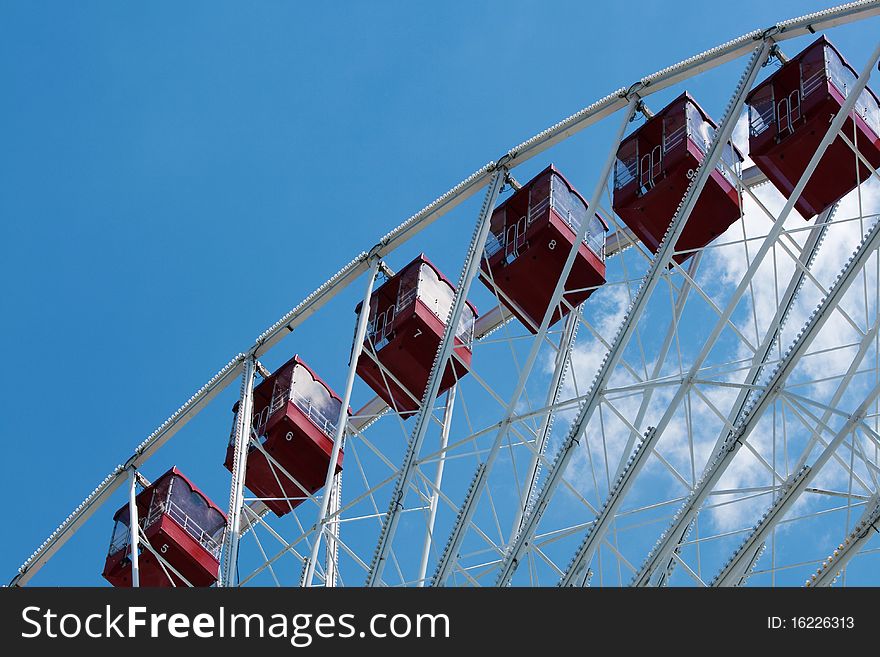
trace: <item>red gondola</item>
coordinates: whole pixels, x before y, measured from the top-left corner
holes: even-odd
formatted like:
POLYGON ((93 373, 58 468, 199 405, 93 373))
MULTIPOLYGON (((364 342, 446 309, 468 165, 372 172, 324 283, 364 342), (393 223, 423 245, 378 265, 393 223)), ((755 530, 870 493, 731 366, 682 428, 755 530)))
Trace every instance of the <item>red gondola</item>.
MULTIPOLYGON (((139 552, 139 584, 145 587, 195 586, 210 586, 217 581, 222 538, 226 524, 226 515, 174 466, 136 496, 139 524, 152 550, 142 546, 139 552), (162 563, 154 551, 166 562, 162 563)), ((102 576, 115 587, 128 587, 132 586, 129 508, 127 504, 114 514, 115 527, 102 576)))
MULTIPOLYGON (((751 91, 747 98, 750 116, 750 157, 784 196, 790 196, 826 131, 830 120, 840 109, 857 78, 857 74, 832 44, 823 36, 783 65, 772 75, 751 91)), ((856 163, 855 154, 839 134, 825 152, 795 206, 799 213, 806 219, 822 212, 872 175, 863 162, 856 163)), ((880 166, 880 103, 872 90, 866 87, 858 98, 853 112, 844 124, 842 131, 874 168, 880 166)))
MULTIPOLYGON (((455 286, 422 254, 382 284, 371 296, 369 321, 364 349, 357 363, 357 374, 390 406, 405 416, 411 415, 418 407, 426 387, 431 368, 445 329, 445 322, 451 310, 455 286)), ((465 308, 455 336, 454 355, 448 362, 441 379, 440 392, 444 392, 469 371, 471 360, 471 348, 477 309, 468 301, 465 308)))
MULTIPOLYGON (((697 168, 704 158, 717 125, 686 91, 621 142, 617 155, 613 201, 613 209, 644 244, 653 252, 657 250, 668 228, 697 168)), ((675 261, 681 263, 721 234, 741 216, 740 197, 733 178, 719 163, 711 173, 675 247, 675 261)), ((722 154, 722 161, 731 169, 737 172, 744 157, 728 142, 722 154)))
MULTIPOLYGON (((291 511, 324 486, 333 446, 333 440, 342 402, 340 397, 309 368, 301 358, 295 356, 254 388, 254 413, 252 427, 269 457, 252 445, 249 451, 246 468, 245 486, 279 517, 291 511)), ((234 423, 224 465, 232 472, 234 454, 234 423)), ((341 448, 336 467, 336 473, 342 471, 344 452, 341 448)))
MULTIPOLYGON (((586 201, 554 166, 550 165, 496 208, 491 218, 490 234, 486 248, 486 257, 482 260, 480 278, 492 291, 497 286, 502 302, 532 333, 536 333, 550 303, 552 294, 582 222, 589 221, 588 229, 565 285, 564 300, 574 308, 587 299, 594 290, 605 283, 604 251, 607 222, 597 213, 588 214, 586 201)), ((570 311, 563 303, 551 316, 551 325, 570 311)))

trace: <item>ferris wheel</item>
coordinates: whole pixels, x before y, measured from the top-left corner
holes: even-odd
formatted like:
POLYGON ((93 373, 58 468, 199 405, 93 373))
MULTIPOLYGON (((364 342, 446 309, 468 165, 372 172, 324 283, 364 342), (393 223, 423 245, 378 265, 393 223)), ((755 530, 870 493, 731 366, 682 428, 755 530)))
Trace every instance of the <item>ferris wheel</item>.
POLYGON ((880 43, 865 61, 849 62, 834 27, 880 16, 880 0, 851 3, 756 30, 621 88, 507 151, 390 231, 293 308, 227 364, 113 470, 17 571, 9 584, 23 587, 105 503, 115 501, 102 575, 115 586, 518 586, 695 586, 880 584, 880 488, 880 100, 867 84, 880 59, 880 43), (240 394, 229 418, 231 434, 215 437, 217 467, 228 469, 229 499, 210 499, 183 463, 163 463, 160 449, 237 380, 240 394), (339 351, 335 372, 313 367, 297 333, 306 321, 320 323, 349 287, 361 302, 332 316, 351 318, 353 339, 339 351), (554 162, 553 147, 578 134, 602 129, 614 134, 608 151, 589 154, 602 165, 594 180, 579 180, 554 162), (438 267, 431 253, 412 250, 415 236, 453 231, 443 219, 467 214, 475 227, 460 239, 459 270, 438 267), (712 117, 688 84, 698 75, 712 76, 721 65, 741 69, 722 113, 712 117), (165 473, 149 481, 140 471, 147 462, 165 473), (673 99, 660 108, 650 96, 671 90, 673 99), (516 169, 528 161, 538 165, 527 181, 516 169), (263 364, 270 352, 283 364, 270 370, 263 364))

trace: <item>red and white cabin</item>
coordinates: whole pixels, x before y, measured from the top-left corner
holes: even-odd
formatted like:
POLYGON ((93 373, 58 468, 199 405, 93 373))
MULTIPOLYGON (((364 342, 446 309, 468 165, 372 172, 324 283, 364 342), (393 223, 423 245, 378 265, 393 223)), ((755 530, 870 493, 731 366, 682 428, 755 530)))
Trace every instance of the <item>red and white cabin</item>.
MULTIPOLYGON (((750 157, 782 194, 789 197, 826 132, 832 117, 838 112, 858 77, 855 70, 823 35, 807 48, 784 64, 774 73, 751 91, 745 100, 749 106, 750 130, 750 157)), ((823 156, 794 207, 806 220, 820 213, 872 175, 863 162, 857 162, 854 152, 838 134, 823 156)), ((866 87, 856 101, 855 108, 841 130, 873 167, 880 167, 880 105, 876 93, 866 87)))
MULTIPOLYGON (((168 564, 163 564, 153 552, 142 545, 139 550, 139 585, 145 587, 210 586, 217 582, 222 541, 226 523, 226 515, 186 477, 176 467, 169 470, 136 496, 139 525, 150 546, 168 564)), ((115 587, 131 587, 132 581, 129 507, 127 503, 114 514, 115 525, 102 576, 115 587)))
MULTIPOLYGON (((624 140, 618 149, 614 180, 613 209, 651 252, 656 252, 681 202, 697 168, 706 155, 717 126, 689 93, 685 92, 647 121, 624 140)), ((681 263, 691 257, 695 250, 706 246, 741 217, 740 197, 733 177, 724 168, 722 162, 738 174, 743 157, 729 142, 724 148, 721 161, 711 173, 675 247, 674 261, 681 263)))
MULTIPOLYGON (((421 402, 452 304, 456 287, 422 253, 378 288, 371 297, 368 328, 363 351, 357 363, 357 373, 389 406, 405 416, 411 415, 421 402)), ((444 392, 469 371, 477 309, 467 302, 454 338, 453 356, 449 360, 441 378, 440 393, 444 392)))
MULTIPOLYGON (((589 223, 586 236, 578 246, 578 253, 565 284, 564 300, 574 309, 605 282, 605 234, 609 228, 606 220, 598 213, 589 213, 586 201, 555 167, 551 164, 496 208, 491 218, 490 233, 481 266, 480 279, 494 293, 497 286, 500 300, 532 333, 536 333, 550 304, 552 295, 578 231, 585 220, 589 223)), ((551 315, 551 325, 569 312, 568 305, 562 304, 551 315)))
MULTIPOLYGON (((341 399, 299 356, 295 356, 254 388, 254 412, 252 428, 269 458, 252 444, 248 453, 245 482, 246 487, 279 517, 291 511, 324 486, 333 446, 333 440, 342 403, 341 399)), ((232 472, 234 455, 234 422, 224 466, 232 472)), ((343 469, 344 450, 340 449, 336 469, 337 474, 343 469)), ((238 403, 232 409, 237 412, 238 403)))

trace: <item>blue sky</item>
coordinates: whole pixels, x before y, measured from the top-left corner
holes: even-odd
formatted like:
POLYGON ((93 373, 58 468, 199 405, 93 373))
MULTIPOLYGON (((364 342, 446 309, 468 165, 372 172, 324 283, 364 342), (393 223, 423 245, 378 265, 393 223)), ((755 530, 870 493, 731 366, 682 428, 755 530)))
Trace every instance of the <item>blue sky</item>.
MULTIPOLYGON (((103 477, 233 355, 246 348, 263 329, 391 228, 485 163, 543 128, 639 77, 755 28, 826 6, 827 2, 742 2, 725 14, 713 3, 449 2, 234 3, 228 2, 8 2, 0 1, 0 271, 5 374, 0 385, 0 434, 7 448, 0 469, 0 486, 11 507, 0 555, 4 581, 103 477)), ((155 476, 176 461, 190 462, 199 482, 225 507, 223 453, 232 399, 227 393, 218 403, 224 411, 193 422, 192 435, 213 436, 213 452, 202 442, 175 441, 146 474, 155 476)), ((340 389, 355 315, 348 310, 301 332, 266 359, 275 366, 297 351, 340 389)), ((99 584, 101 562, 111 530, 107 506, 34 582, 99 584)), ((472 224, 465 218, 458 241, 449 233, 430 243, 430 257, 454 272, 472 224)), ((709 110, 720 114, 740 64, 719 80, 696 82, 709 110)), ((847 27, 852 61, 861 62, 872 45, 871 25, 847 27)), ((598 164, 574 149, 595 146, 586 138, 561 153, 577 160, 575 176, 584 188, 598 164)), ((540 158, 516 175, 523 178, 547 164, 540 158)), ((350 290, 341 305, 352 309, 360 291, 350 290)))

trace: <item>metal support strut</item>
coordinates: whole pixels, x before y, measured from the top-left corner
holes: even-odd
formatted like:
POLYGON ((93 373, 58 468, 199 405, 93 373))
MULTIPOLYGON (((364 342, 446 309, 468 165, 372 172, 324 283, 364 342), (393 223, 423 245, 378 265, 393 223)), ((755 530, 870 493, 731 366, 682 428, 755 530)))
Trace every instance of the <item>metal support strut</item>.
POLYGON ((528 509, 536 491, 536 487, 540 476, 541 466, 553 427, 554 413, 553 409, 558 402, 564 388, 566 372, 570 366, 571 354, 574 347, 580 322, 581 305, 569 314, 566 319, 555 360, 554 368, 544 406, 549 409, 541 424, 535 443, 535 448, 524 481, 525 482, 510 536, 510 541, 514 538, 521 527, 523 515, 528 509))
POLYGON ((134 468, 129 468, 129 518, 130 540, 130 557, 132 573, 132 587, 137 588, 140 586, 139 568, 139 521, 136 497, 137 473, 134 468))
POLYGON ((374 256, 368 275, 368 280, 358 316, 354 341, 352 345, 348 372, 334 438, 332 451, 326 475, 324 488, 317 523, 317 531, 307 566, 305 570, 304 586, 312 586, 322 535, 325 529, 333 487, 336 467, 346 430, 349 406, 356 373, 357 363, 362 351, 370 312, 370 302, 379 266, 380 259, 374 256))
POLYGON ((434 541, 434 529, 446 457, 446 452, 453 413, 456 390, 457 386, 454 386, 447 392, 439 447, 440 455, 437 465, 429 507, 429 514, 425 539, 422 554, 417 585, 424 588, 431 545, 434 541))
POLYGON ((219 586, 227 587, 235 585, 240 534, 240 525, 243 502, 247 458, 250 439, 253 410, 253 394, 255 371, 255 356, 249 353, 245 360, 242 377, 240 398, 235 429, 235 441, 229 509, 223 547, 223 564, 219 586))
POLYGON ((337 519, 341 506, 342 486, 342 471, 333 478, 333 483, 329 493, 330 500, 326 515, 328 519, 325 526, 326 542, 324 561, 324 575, 325 587, 336 587, 339 572, 338 565, 338 555, 339 551, 338 534, 340 525, 337 519))
POLYGON ((751 533, 710 584, 715 587, 736 585, 747 573, 747 569, 741 565, 744 560, 744 556, 753 552, 756 545, 763 543, 772 529, 793 506, 800 495, 814 479, 826 462, 831 459, 834 453, 862 420, 875 400, 880 396, 880 382, 871 390, 830 442, 827 448, 811 467, 805 466, 792 477, 785 491, 764 514, 751 533))
POLYGON ((869 501, 863 514, 853 529, 826 560, 822 563, 818 569, 805 584, 806 587, 829 587, 833 585, 840 573, 872 537, 875 533, 880 533, 880 494, 875 493, 869 501))

